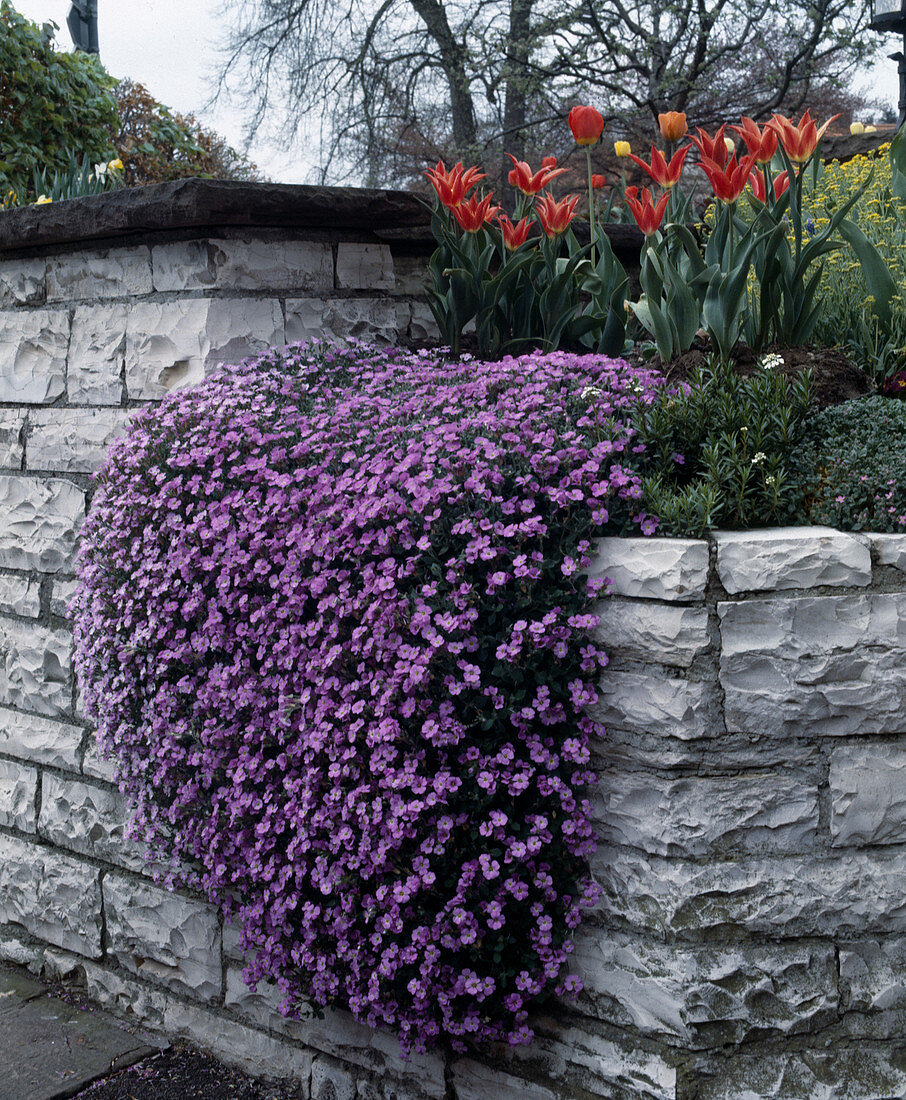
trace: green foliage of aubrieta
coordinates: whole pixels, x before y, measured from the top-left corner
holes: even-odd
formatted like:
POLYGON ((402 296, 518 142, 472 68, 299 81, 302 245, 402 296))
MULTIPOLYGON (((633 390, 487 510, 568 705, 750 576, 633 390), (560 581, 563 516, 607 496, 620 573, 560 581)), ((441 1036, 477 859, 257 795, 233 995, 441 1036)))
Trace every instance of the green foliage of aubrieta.
POLYGON ((47 23, 40 26, 21 16, 7 0, 0 0, 0 195, 1 202, 12 190, 18 197, 30 191, 35 170, 68 170, 73 151, 93 162, 107 161, 115 156, 111 138, 118 121, 117 107, 112 91, 116 83, 93 54, 58 52, 53 46, 55 24, 47 23))
POLYGON ((906 532, 906 401, 879 396, 850 401, 824 410, 811 418, 791 471, 801 486, 801 514, 809 522, 851 531, 906 532))
POLYGON ((698 369, 686 386, 658 397, 652 404, 640 406, 634 419, 640 442, 646 446, 636 465, 643 476, 644 508, 660 518, 661 534, 700 537, 713 528, 744 528, 766 526, 789 521, 795 502, 795 484, 790 476, 790 459, 803 433, 809 402, 809 374, 803 373, 791 379, 767 366, 751 377, 740 377, 729 365, 698 369))

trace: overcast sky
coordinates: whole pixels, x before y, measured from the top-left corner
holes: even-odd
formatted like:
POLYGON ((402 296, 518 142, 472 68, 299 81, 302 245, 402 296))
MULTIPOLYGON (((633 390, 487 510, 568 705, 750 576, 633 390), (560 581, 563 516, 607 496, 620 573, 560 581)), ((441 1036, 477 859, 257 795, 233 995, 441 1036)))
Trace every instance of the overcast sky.
MULTIPOLYGON (((98 0, 100 57, 108 71, 117 78, 129 78, 144 85, 156 99, 180 113, 194 113, 202 123, 222 134, 235 148, 241 148, 242 130, 240 113, 223 105, 210 112, 200 110, 210 96, 218 57, 217 44, 222 31, 215 17, 219 0, 98 0)), ((285 182, 305 182, 313 166, 302 153, 287 153, 285 149, 264 143, 253 144, 249 155, 269 178, 285 182)), ((66 23, 70 0, 13 0, 13 6, 23 15, 37 22, 54 21, 60 28, 55 39, 59 47, 67 51, 73 47, 66 23)), ((865 85, 877 96, 895 108, 898 98, 898 80, 895 63, 885 59, 868 78, 865 85)), ((899 46, 892 37, 890 53, 899 46)))

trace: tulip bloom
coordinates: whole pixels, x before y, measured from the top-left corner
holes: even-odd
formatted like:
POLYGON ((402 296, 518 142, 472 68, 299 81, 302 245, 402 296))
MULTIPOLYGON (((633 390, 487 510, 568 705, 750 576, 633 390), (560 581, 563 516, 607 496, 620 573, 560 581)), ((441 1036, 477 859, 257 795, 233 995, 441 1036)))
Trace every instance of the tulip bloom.
POLYGON ((608 184, 605 176, 601 174, 594 174, 592 177, 592 187, 596 190, 602 189, 608 184))
MULTIPOLYGON (((765 182, 761 174, 757 172, 753 172, 748 181, 755 199, 764 204, 766 197, 765 182)), ((789 187, 789 175, 786 170, 774 178, 773 183, 773 192, 775 200, 787 191, 789 187)))
POLYGON ((637 187, 632 186, 626 189, 625 196, 626 201, 639 227, 646 236, 650 236, 658 230, 663 219, 669 197, 669 192, 665 192, 655 205, 648 187, 641 190, 641 200, 639 200, 639 191, 637 187))
POLYGON ((452 210, 463 202, 466 193, 485 176, 476 166, 464 171, 462 162, 457 163, 453 168, 447 171, 441 159, 436 167, 425 172, 434 187, 440 201, 443 205, 452 210))
POLYGON ((506 215, 498 214, 497 219, 498 225, 501 231, 505 247, 509 251, 514 251, 524 244, 532 225, 528 218, 524 217, 514 225, 506 215))
POLYGON ((499 210, 499 206, 490 206, 494 195, 489 195, 480 200, 473 194, 469 199, 451 208, 451 212, 462 229, 469 233, 477 233, 486 222, 490 221, 499 210))
POLYGON ((579 200, 579 196, 568 196, 558 202, 549 194, 543 194, 536 204, 536 212, 547 237, 552 238, 565 231, 575 216, 575 210, 579 200))
POLYGON ((684 161, 691 146, 686 146, 676 151, 668 164, 662 152, 652 145, 651 152, 651 164, 647 163, 631 152, 628 157, 647 172, 656 183, 663 187, 670 189, 678 183, 682 172, 684 161))
POLYGON ((726 166, 729 153, 726 145, 725 132, 725 127, 723 124, 712 139, 706 131, 697 126, 697 136, 690 135, 691 140, 697 147, 701 158, 711 160, 722 169, 726 166))
POLYGON ((673 142, 679 141, 688 131, 685 113, 671 111, 657 115, 661 133, 665 140, 673 142))
POLYGON ((832 116, 818 130, 807 109, 797 125, 783 115, 775 114, 767 124, 777 135, 790 161, 797 164, 806 162, 811 158, 821 138, 829 125, 838 118, 839 114, 832 116))
POLYGON ((730 205, 738 200, 748 181, 755 163, 755 154, 750 154, 737 163, 735 154, 728 162, 724 168, 707 158, 702 159, 701 165, 711 184, 716 198, 730 205))
POLYGON ((615 155, 619 158, 625 158, 631 156, 631 147, 629 141, 616 141, 614 144, 614 149, 615 155))
POLYGON ((507 153, 514 166, 507 177, 510 185, 530 196, 534 196, 558 176, 564 173, 566 169, 556 167, 556 157, 544 157, 541 169, 533 174, 528 164, 517 160, 512 154, 507 153))
POLYGON ((756 155, 756 163, 760 165, 769 163, 776 152, 778 141, 776 133, 766 127, 763 132, 751 118, 744 116, 742 120, 742 125, 730 127, 745 141, 748 152, 756 155))
POLYGON ((569 112, 568 123, 576 142, 580 145, 593 145, 600 139, 604 126, 603 116, 594 108, 589 106, 576 106, 569 112))

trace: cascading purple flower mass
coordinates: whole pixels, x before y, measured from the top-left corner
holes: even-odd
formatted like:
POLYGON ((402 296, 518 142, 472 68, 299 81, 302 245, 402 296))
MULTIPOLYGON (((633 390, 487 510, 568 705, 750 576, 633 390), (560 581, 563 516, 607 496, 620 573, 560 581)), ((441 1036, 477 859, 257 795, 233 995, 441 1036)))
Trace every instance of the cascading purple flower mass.
POLYGON ((594 845, 587 798, 589 738, 603 732, 586 712, 607 657, 594 635, 596 585, 582 576, 593 536, 653 525, 638 509, 640 483, 629 467, 634 439, 623 412, 656 392, 658 376, 603 357, 539 353, 495 363, 445 362, 437 353, 313 344, 273 350, 145 410, 109 454, 84 532, 79 589, 73 604, 80 686, 103 749, 117 760, 121 788, 136 807, 135 832, 171 869, 170 880, 201 890, 241 926, 243 946, 254 954, 245 979, 278 981, 288 1015, 306 1000, 348 1008, 359 1021, 396 1030, 404 1052, 447 1042, 529 1041, 528 1009, 546 996, 579 988, 565 966, 582 907, 596 896, 585 862, 594 845))

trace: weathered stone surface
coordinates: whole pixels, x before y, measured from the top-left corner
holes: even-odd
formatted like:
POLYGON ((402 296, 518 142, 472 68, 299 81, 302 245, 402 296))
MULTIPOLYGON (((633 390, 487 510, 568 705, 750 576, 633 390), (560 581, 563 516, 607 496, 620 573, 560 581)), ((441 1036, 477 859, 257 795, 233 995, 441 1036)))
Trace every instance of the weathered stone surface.
POLYGON ((78 768, 79 751, 84 731, 77 726, 0 707, 0 752, 23 760, 50 765, 75 772, 78 768))
POLYGON ((639 671, 617 671, 608 669, 603 672, 598 687, 600 701, 589 709, 595 718, 608 726, 639 733, 652 733, 684 739, 691 739, 717 736, 720 730, 716 719, 711 687, 708 683, 669 676, 654 669, 639 671))
POLYGON ((633 770, 640 767, 657 771, 670 769, 707 776, 724 775, 729 772, 777 769, 781 772, 815 771, 824 765, 818 744, 804 738, 790 739, 737 733, 690 741, 661 737, 655 732, 642 736, 610 728, 603 739, 593 741, 591 747, 594 768, 602 770, 633 770))
POLYGON ((97 744, 94 734, 90 733, 82 762, 82 772, 87 776, 112 782, 116 782, 117 774, 116 765, 112 759, 102 754, 97 744))
POLYGON ((787 775, 749 774, 737 777, 694 777, 671 779, 647 772, 611 772, 600 775, 593 806, 600 836, 609 843, 626 845, 659 855, 692 857, 758 851, 807 852, 814 846, 818 822, 818 784, 787 775))
POLYGON ((790 527, 743 531, 716 532, 718 577, 728 593, 806 588, 822 585, 837 586, 869 585, 871 581, 871 560, 867 542, 858 536, 824 527, 790 527))
POLYGON ((720 678, 724 693, 727 730, 784 735, 794 734, 829 735, 900 731, 906 727, 906 593, 873 593, 750 601, 718 604, 722 645, 720 678))
POLYGON ((572 966, 583 982, 582 1004, 591 1006, 595 1015, 611 1024, 678 1045, 700 1047, 718 1046, 776 1035, 807 1033, 834 1020, 837 1004, 837 977, 834 948, 831 942, 807 941, 775 945, 711 945, 699 947, 662 943, 653 938, 628 935, 586 926, 578 933, 572 966))
POLYGON ((37 624, 25 623, 0 617, 0 704, 19 708, 46 716, 61 716, 71 709, 72 695, 71 665, 72 635, 68 630, 48 628, 37 624))
POLYGON ((660 602, 635 600, 614 597, 598 602, 593 609, 601 621, 594 634, 608 652, 631 658, 651 661, 670 666, 689 667, 695 658, 706 650, 709 644, 707 612, 705 608, 660 602))
POLYGON ((68 617, 68 606, 78 586, 78 582, 74 579, 59 579, 55 578, 53 582, 50 607, 51 613, 63 617, 68 617))
POLYGON ((692 1094, 699 1100, 836 1100, 885 1100, 906 1095, 906 1073, 900 1044, 886 1046, 861 1042, 855 1047, 834 1046, 829 1049, 822 1040, 815 1048, 790 1052, 741 1055, 718 1061, 696 1073, 692 1094))
POLYGON ((47 942, 90 957, 99 958, 101 954, 101 899, 97 868, 33 842, 9 835, 0 835, 0 923, 15 923, 23 926, 29 933, 47 942))
POLYGON ((609 577, 614 583, 609 590, 612 595, 651 599, 688 602, 703 599, 707 581, 709 556, 708 545, 704 540, 607 537, 597 540, 593 560, 586 572, 591 577, 609 577))
POLYGON ((287 239, 282 236, 244 239, 214 239, 174 242, 154 246, 152 251, 154 288, 160 292, 212 288, 262 290, 291 288, 294 292, 331 289, 333 285, 333 258, 330 243, 287 239))
POLYGON ((428 275, 428 255, 415 255, 396 252, 393 256, 393 265, 395 281, 395 291, 399 294, 419 296, 425 294, 428 275))
POLYGON ((122 376, 126 341, 127 318, 131 307, 126 303, 111 303, 75 307, 73 318, 67 368, 67 391, 69 403, 76 405, 119 405, 123 394, 122 376))
POLYGON ((0 401, 39 404, 53 402, 64 393, 67 348, 70 334, 69 314, 64 311, 41 310, 32 312, 0 312, 0 401))
POLYGON ((297 298, 286 301, 286 342, 291 343, 320 336, 329 339, 342 339, 347 337, 384 344, 396 343, 405 335, 409 319, 409 304, 395 300, 363 298, 333 299, 297 298))
POLYGON ((411 303, 408 327, 408 336, 411 343, 417 346, 438 342, 440 338, 440 330, 429 306, 424 302, 416 301, 411 303))
POLYGON ((375 244, 352 242, 340 242, 338 246, 336 274, 338 288, 368 290, 393 289, 395 284, 394 264, 390 249, 386 244, 375 244))
POLYGON ((111 441, 124 435, 134 411, 121 409, 51 409, 36 411, 30 415, 30 428, 26 444, 26 468, 30 470, 43 470, 63 473, 74 472, 93 472, 103 462, 111 441))
POLYGON ((24 453, 24 437, 25 415, 24 411, 3 409, 0 412, 0 467, 20 470, 24 453))
POLYGON ((218 363, 238 360, 284 342, 283 321, 280 303, 273 299, 188 299, 168 302, 144 302, 133 305, 128 316, 125 355, 126 384, 129 398, 158 399, 177 388, 197 383, 218 363))
POLYGON ((591 860, 592 873, 604 891, 597 908, 611 921, 661 933, 740 929, 750 933, 795 936, 854 935, 906 931, 906 895, 901 887, 906 869, 906 851, 894 850, 869 853, 851 850, 805 860, 797 857, 749 858, 700 864, 672 861, 631 851, 601 846, 591 860))
POLYGON ((829 780, 831 800, 831 827, 832 843, 836 845, 892 844, 906 842, 906 744, 885 743, 864 745, 852 744, 838 747, 831 753, 829 780))
POLYGON ((105 877, 103 885, 104 903, 109 949, 114 958, 128 970, 176 989, 186 991, 203 1000, 213 1000, 221 992, 220 937, 216 909, 212 906, 112 872, 105 877))
POLYGON ((899 937, 887 940, 874 939, 840 945, 840 964, 841 1008, 861 1012, 879 1012, 906 1008, 906 939, 899 937))
POLYGON ((45 276, 47 261, 41 258, 30 259, 8 259, 0 260, 0 306, 23 305, 31 305, 43 303, 46 295, 45 276))
POLYGON ((78 486, 65 479, 2 475, 0 479, 0 567, 48 572, 71 570, 74 560, 76 538, 85 513, 85 494, 78 486))
POLYGON ((149 865, 140 845, 126 839, 125 834, 130 815, 129 810, 115 792, 95 785, 45 772, 42 782, 41 810, 38 822, 38 832, 54 845, 110 862, 141 872, 149 865))
POLYGON ((38 773, 36 768, 10 761, 0 760, 0 824, 17 829, 23 832, 35 833, 35 803, 38 779, 38 773))
POLYGON ((897 534, 874 533, 867 536, 876 554, 878 564, 884 566, 892 566, 906 573, 906 535, 897 534))
POLYGON ((492 1097, 496 1100, 558 1100, 557 1095, 545 1086, 498 1071, 471 1059, 460 1059, 453 1065, 453 1077, 457 1100, 487 1100, 492 1097))
POLYGON ((0 579, 0 613, 13 614, 36 618, 40 612, 40 585, 37 579, 32 576, 9 574, 1 574, 0 579))
POLYGON ((319 1055, 313 1060, 311 1079, 311 1100, 355 1100, 356 1088, 354 1076, 348 1069, 332 1059, 319 1055))
POLYGON ((48 302, 96 298, 116 298, 150 293, 152 288, 150 251, 146 245, 92 251, 81 251, 53 256, 48 260, 46 279, 48 302))

